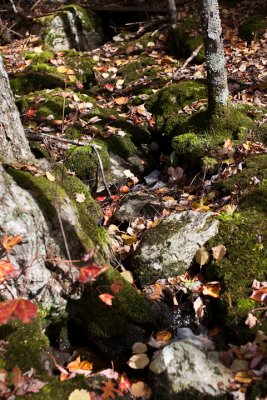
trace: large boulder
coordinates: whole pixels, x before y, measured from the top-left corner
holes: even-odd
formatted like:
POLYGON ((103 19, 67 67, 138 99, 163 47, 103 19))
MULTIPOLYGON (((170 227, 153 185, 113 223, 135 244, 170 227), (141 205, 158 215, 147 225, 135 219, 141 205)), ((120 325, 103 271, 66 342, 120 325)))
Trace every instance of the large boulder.
POLYGON ((132 260, 132 266, 143 284, 151 283, 157 279, 182 274, 188 269, 195 255, 197 249, 205 244, 206 242, 217 234, 219 222, 212 218, 214 214, 189 211, 185 211, 180 213, 170 215, 154 228, 149 230, 144 233, 142 242, 132 260))
POLYGON ((57 51, 75 49, 78 51, 87 51, 99 47, 103 42, 104 36, 99 19, 92 11, 89 11, 78 5, 68 5, 54 13, 47 16, 40 17, 35 20, 30 32, 41 36, 43 41, 47 48, 57 51))
POLYGON ((225 393, 231 377, 231 371, 223 365, 219 358, 219 353, 215 351, 211 341, 204 337, 191 335, 193 336, 178 340, 176 340, 169 344, 159 351, 149 367, 152 374, 154 393, 154 400, 162 399, 166 400, 187 398, 195 392, 196 398, 203 398, 207 399, 213 396, 221 395, 225 393))

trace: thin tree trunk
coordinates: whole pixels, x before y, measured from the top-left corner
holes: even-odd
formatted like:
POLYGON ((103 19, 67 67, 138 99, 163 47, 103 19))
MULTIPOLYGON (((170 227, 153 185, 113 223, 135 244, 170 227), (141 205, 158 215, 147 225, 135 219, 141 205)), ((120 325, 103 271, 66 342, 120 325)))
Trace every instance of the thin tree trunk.
POLYGON ((168 0, 168 5, 169 21, 173 29, 177 28, 176 27, 177 21, 177 10, 175 0, 168 0))
POLYGON ((227 73, 225 65, 225 61, 222 34, 221 22, 219 12, 218 0, 201 0, 201 12, 203 35, 206 58, 207 77, 208 95, 208 109, 211 114, 215 112, 217 108, 227 107, 228 103, 228 96, 227 73))
POLYGON ((3 65, 2 59, 0 56, 0 161, 4 163, 20 162, 29 163, 33 161, 34 159, 24 132, 19 113, 16 107, 10 86, 8 76, 3 65))

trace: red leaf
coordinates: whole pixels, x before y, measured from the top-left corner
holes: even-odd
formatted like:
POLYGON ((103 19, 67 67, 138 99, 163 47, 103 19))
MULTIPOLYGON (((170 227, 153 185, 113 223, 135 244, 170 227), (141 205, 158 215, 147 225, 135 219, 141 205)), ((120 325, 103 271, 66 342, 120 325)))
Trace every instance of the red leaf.
POLYGON ((24 114, 29 118, 33 118, 31 117, 35 116, 36 112, 36 109, 32 107, 30 108, 29 108, 27 112, 24 114))
POLYGON ((121 291, 124 287, 124 285, 117 279, 116 279, 111 286, 111 289, 113 293, 117 293, 121 291))
POLYGON ((123 392, 128 391, 131 387, 131 383, 129 379, 126 377, 128 376, 122 375, 120 381, 119 385, 118 385, 120 390, 123 392))
POLYGON ((114 89, 113 85, 111 84, 106 84, 105 83, 104 88, 110 91, 113 91, 114 89))
POLYGON ((87 281, 91 282, 95 281, 98 276, 104 272, 109 268, 108 266, 102 267, 101 267, 96 264, 92 263, 80 268, 79 282, 84 283, 89 282, 87 281))
POLYGON ((12 319, 16 317, 26 324, 31 322, 34 317, 35 319, 37 312, 37 306, 30 301, 22 298, 17 298, 19 299, 8 300, 0 303, 0 323, 4 324, 8 322, 12 319))
POLYGON ((114 296, 108 293, 104 293, 98 296, 100 300, 106 304, 106 305, 111 306, 112 306, 112 302, 114 298, 114 296))
POLYGON ((15 269, 12 263, 11 264, 9 260, 0 260, 0 283, 13 276, 15 269))

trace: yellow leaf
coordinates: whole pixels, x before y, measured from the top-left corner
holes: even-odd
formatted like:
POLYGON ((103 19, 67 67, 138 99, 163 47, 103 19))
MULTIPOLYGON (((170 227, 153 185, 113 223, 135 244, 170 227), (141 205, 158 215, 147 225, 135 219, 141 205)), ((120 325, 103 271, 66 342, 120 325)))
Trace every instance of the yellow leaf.
POLYGON ((124 243, 124 244, 129 245, 136 243, 138 239, 136 238, 138 237, 128 235, 126 234, 122 234, 121 237, 124 243))
POLYGON ((249 376, 247 371, 240 371, 236 373, 234 378, 236 382, 243 383, 250 383, 252 382, 252 378, 249 376))
POLYGON ((131 368, 136 369, 142 369, 146 367, 149 363, 150 362, 148 356, 145 354, 135 354, 129 359, 127 363, 131 368))
POLYGON ((116 99, 115 102, 117 105, 123 105, 127 103, 128 103, 128 98, 126 97, 120 97, 116 99))
POLYGON ((201 247, 196 251, 195 258, 197 262, 201 266, 206 265, 209 260, 209 254, 205 247, 201 247))
POLYGON ((62 65, 63 66, 58 66, 57 69, 58 72, 61 73, 66 73, 68 68, 67 67, 62 65))
POLYGON ((223 245, 219 245, 217 246, 216 246, 212 248, 213 258, 218 261, 222 260, 226 253, 226 251, 227 251, 225 246, 223 245))
POLYGON ((74 75, 74 71, 72 69, 68 68, 67 67, 66 74, 69 75, 74 75))
POLYGON ((45 171, 47 172, 45 173, 48 180, 52 182, 54 182, 56 178, 55 179, 55 175, 54 177, 49 171, 45 171))
POLYGON ((68 398, 68 400, 91 400, 91 397, 89 392, 84 389, 76 389, 72 392, 71 392, 68 398))
POLYGON ((133 282, 134 282, 132 273, 129 271, 124 271, 120 273, 123 278, 128 282, 131 284, 133 284, 133 282))
POLYGON ((74 75, 70 75, 69 77, 69 81, 72 82, 76 82, 76 77, 74 75))

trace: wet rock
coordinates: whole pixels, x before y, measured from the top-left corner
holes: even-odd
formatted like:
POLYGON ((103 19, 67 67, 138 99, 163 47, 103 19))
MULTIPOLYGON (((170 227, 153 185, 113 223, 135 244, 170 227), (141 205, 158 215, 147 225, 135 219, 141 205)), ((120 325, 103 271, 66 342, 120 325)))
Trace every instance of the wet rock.
POLYGON ((196 336, 192 334, 183 336, 181 340, 176 340, 171 343, 160 350, 149 366, 152 378, 154 391, 154 399, 180 399, 179 395, 185 396, 193 391, 197 394, 208 396, 216 396, 225 393, 227 387, 231 376, 230 370, 223 365, 219 358, 219 353, 214 350, 212 342, 202 336, 196 336))
POLYGON ((54 51, 58 51, 74 49, 78 51, 87 51, 96 48, 103 43, 104 35, 98 17, 93 12, 85 10, 85 9, 77 5, 68 5, 51 15, 42 17, 36 19, 34 24, 31 29, 31 33, 40 35, 46 46, 54 51))
POLYGON ((132 221, 139 217, 152 218, 154 217, 156 213, 162 209, 162 206, 157 196, 153 195, 153 194, 137 192, 138 193, 130 193, 124 196, 121 202, 114 215, 115 219, 121 221, 132 221))
MULTIPOLYGON (((185 272, 189 267, 195 255, 197 249, 205 244, 211 238, 217 234, 219 221, 212 219, 213 213, 203 213, 191 211, 184 211, 184 212, 173 214, 164 219, 160 224, 153 229, 148 230, 144 233, 142 242, 134 256, 131 264, 142 284, 151 283, 160 278, 166 278, 170 276, 176 276, 185 272)), ((124 212, 127 212, 125 207, 124 212)))

